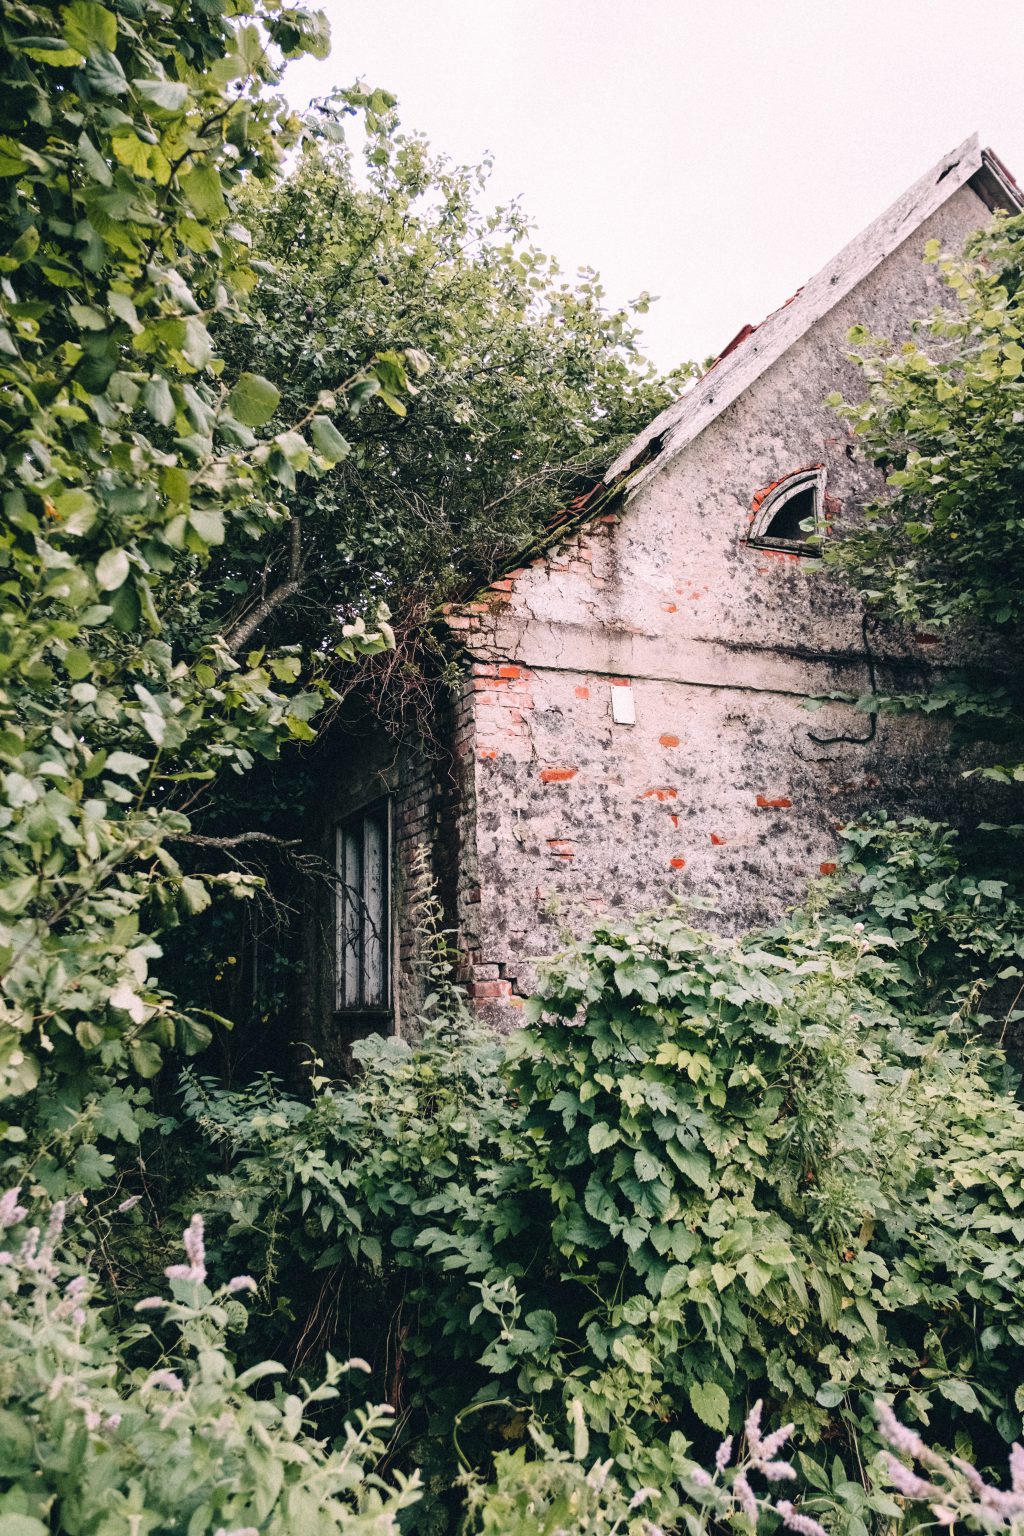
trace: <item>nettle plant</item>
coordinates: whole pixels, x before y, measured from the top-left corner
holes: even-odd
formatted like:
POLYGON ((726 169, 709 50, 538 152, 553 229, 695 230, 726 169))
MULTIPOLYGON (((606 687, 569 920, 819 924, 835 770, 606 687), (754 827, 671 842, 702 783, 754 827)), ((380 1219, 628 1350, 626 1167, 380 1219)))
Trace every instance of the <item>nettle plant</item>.
MULTIPOLYGON (((301 126, 272 88, 286 57, 327 50, 323 16, 276 1, 71 0, 66 6, 7 4, 0 19, 0 206, 6 235, 0 270, 0 789, 0 1099, 23 1100, 47 1073, 47 1094, 37 1100, 45 1134, 69 1125, 83 1105, 83 1083, 126 1070, 152 1077, 167 1045, 193 1050, 210 1039, 206 1021, 180 1013, 153 979, 161 929, 206 908, 217 885, 242 896, 252 887, 245 874, 185 872, 179 860, 195 798, 220 775, 240 773, 290 740, 308 740, 327 685, 307 680, 298 651, 253 648, 261 607, 240 610, 229 554, 263 547, 266 585, 287 584, 298 538, 285 498, 298 481, 326 476, 347 450, 335 421, 374 396, 395 407, 409 380, 400 354, 374 355, 282 419, 279 388, 257 372, 228 370, 214 342, 246 323, 245 303, 259 277, 236 205, 246 179, 271 179, 301 126), (225 565, 218 584, 199 580, 214 549, 225 565)), ((345 657, 388 646, 389 630, 359 620, 332 638, 345 657)), ((351 92, 348 108, 372 110, 373 96, 351 92)))

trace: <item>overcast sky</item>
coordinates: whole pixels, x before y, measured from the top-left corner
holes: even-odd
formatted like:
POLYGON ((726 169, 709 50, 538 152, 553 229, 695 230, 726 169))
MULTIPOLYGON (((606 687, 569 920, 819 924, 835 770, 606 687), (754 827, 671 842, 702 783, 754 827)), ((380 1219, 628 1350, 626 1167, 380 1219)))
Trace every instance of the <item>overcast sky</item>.
POLYGON ((611 301, 625 301, 646 288, 660 297, 644 324, 647 349, 661 367, 716 352, 746 322, 762 319, 946 151, 976 130, 1024 183, 1024 0, 318 0, 332 18, 331 59, 290 65, 285 88, 296 105, 359 76, 398 95, 404 126, 424 131, 436 148, 463 162, 493 151, 497 197, 519 195, 536 223, 536 241, 570 270, 586 263, 600 270, 611 301))

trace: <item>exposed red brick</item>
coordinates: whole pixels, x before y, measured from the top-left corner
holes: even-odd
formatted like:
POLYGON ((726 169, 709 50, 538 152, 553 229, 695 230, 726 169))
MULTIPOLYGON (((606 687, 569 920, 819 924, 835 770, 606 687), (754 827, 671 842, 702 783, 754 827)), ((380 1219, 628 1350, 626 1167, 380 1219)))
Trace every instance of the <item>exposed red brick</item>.
POLYGON ((827 876, 835 874, 837 867, 837 863, 828 861, 820 863, 819 868, 821 874, 827 876))
POLYGON ((540 780, 545 784, 565 782, 575 777, 578 771, 574 766, 570 768, 548 768, 540 771, 540 780))
POLYGON ((792 801, 786 797, 769 798, 762 794, 758 794, 755 802, 758 808, 786 809, 792 807, 792 801))
POLYGON ((609 681, 614 686, 620 686, 631 687, 631 679, 626 677, 612 677, 609 681))
POLYGON ((494 999, 511 997, 511 982, 504 980, 492 980, 490 981, 469 982, 467 989, 470 997, 474 999, 494 999))
POLYGON ((589 699, 590 695, 589 687, 585 686, 577 686, 575 689, 575 696, 580 699, 589 699))
POLYGON ((565 859, 570 859, 574 858, 574 853, 571 841, 563 839, 547 839, 547 844, 551 851, 553 856, 565 859))
POLYGON ((669 818, 674 828, 678 828, 679 824, 679 816, 675 813, 671 813, 669 818))
POLYGON ((686 864, 686 859, 682 857, 674 857, 669 860, 671 869, 682 870, 686 864))
POLYGON ((601 515, 601 517, 597 520, 603 524, 611 525, 619 522, 618 514, 612 513, 601 515))
POLYGON ((480 760, 493 760, 497 758, 498 754, 497 750, 493 749, 481 749, 478 753, 480 760))
POLYGON ((663 747, 670 748, 674 748, 679 746, 680 742, 680 738, 676 735, 669 733, 664 733, 659 738, 660 743, 663 747))
POLYGON ((678 611, 678 607, 675 603, 667 602, 661 605, 662 609, 668 613, 674 613, 678 611))
POLYGON ((526 674, 523 668, 517 665, 511 664, 503 664, 498 667, 498 678, 510 680, 519 679, 525 676, 526 674))
POLYGON ((670 786, 654 786, 643 792, 640 798, 655 798, 660 802, 678 798, 678 790, 670 786))
POLYGON ((719 846, 725 845, 727 840, 723 837, 715 833, 710 833, 710 841, 712 845, 719 846))
POLYGON ((490 583, 490 588, 497 591, 510 592, 514 589, 514 582, 509 578, 502 578, 494 581, 490 583))

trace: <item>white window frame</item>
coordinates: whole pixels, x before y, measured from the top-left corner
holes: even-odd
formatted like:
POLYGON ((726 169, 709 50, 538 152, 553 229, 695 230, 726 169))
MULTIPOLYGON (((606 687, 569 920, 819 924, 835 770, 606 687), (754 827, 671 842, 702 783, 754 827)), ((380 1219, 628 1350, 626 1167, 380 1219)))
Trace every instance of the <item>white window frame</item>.
POLYGON ((820 538, 824 531, 824 496, 826 475, 823 468, 817 467, 796 472, 786 477, 766 496, 749 528, 746 542, 754 547, 783 550, 809 557, 820 556, 820 544, 810 541, 813 536, 820 538), (785 505, 796 496, 810 488, 814 489, 813 508, 814 526, 812 534, 799 539, 785 538, 769 534, 767 530, 785 505))
POLYGON ((390 1014, 392 1006, 392 800, 378 799, 354 810, 338 821, 335 831, 335 1012, 343 1015, 390 1014))

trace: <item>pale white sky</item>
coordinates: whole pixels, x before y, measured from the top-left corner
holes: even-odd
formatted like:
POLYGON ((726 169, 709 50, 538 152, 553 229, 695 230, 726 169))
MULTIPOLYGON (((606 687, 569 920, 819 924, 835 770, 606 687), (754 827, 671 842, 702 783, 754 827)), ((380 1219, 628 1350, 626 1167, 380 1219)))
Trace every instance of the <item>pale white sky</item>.
POLYGON ((646 288, 661 297, 644 324, 648 350, 661 367, 718 351, 743 323, 764 317, 945 152, 976 129, 1024 183, 1024 0, 318 0, 331 17, 334 43, 329 61, 291 64, 284 85, 296 106, 358 76, 399 96, 403 122, 459 161, 475 161, 488 149, 496 156, 494 187, 499 199, 519 194, 537 226, 536 241, 571 271, 583 262, 600 270, 611 301, 625 301, 646 288))

